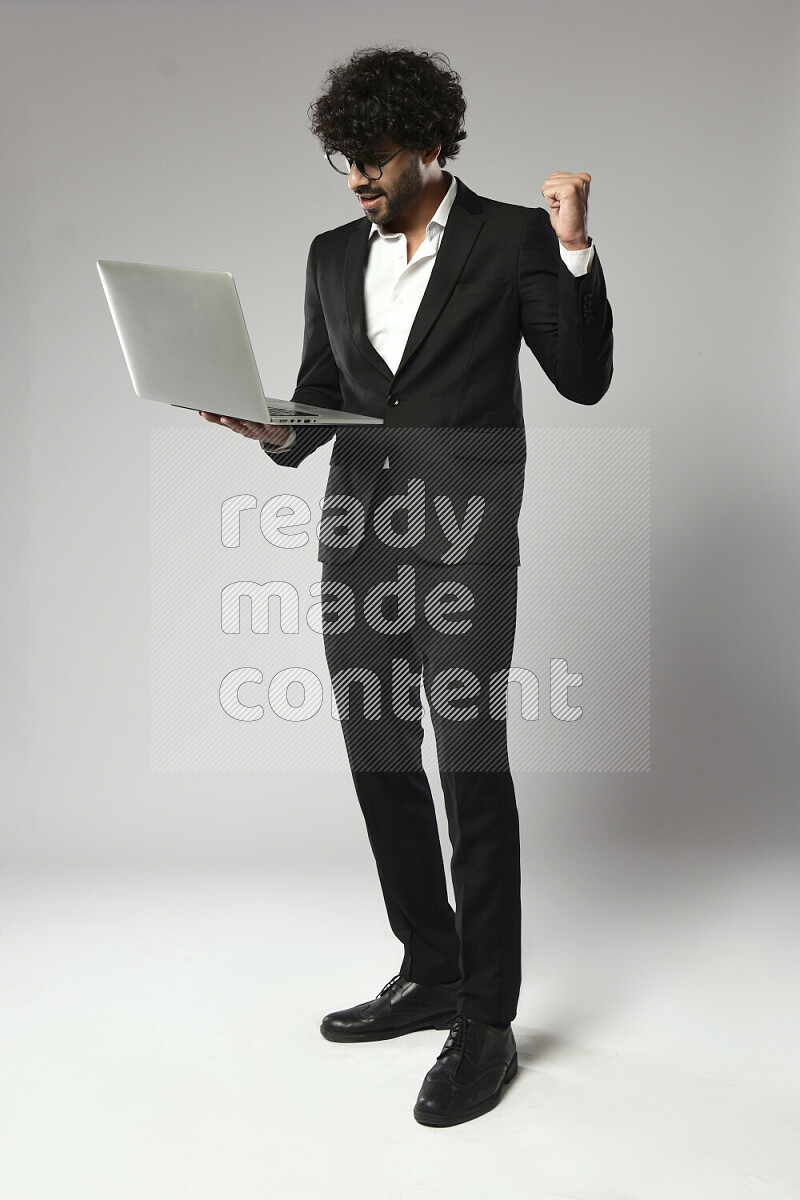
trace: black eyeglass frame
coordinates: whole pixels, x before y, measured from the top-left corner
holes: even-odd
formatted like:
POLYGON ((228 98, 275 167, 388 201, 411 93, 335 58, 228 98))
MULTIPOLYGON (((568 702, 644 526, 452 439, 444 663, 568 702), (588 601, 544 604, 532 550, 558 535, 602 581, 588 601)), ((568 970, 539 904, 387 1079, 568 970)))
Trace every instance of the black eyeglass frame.
POLYGON ((331 153, 344 153, 335 151, 325 151, 324 155, 333 169, 339 174, 348 175, 354 163, 356 165, 360 173, 370 180, 376 181, 382 177, 383 168, 407 147, 402 145, 398 150, 394 152, 387 158, 382 160, 376 159, 374 161, 379 171, 378 176, 370 175, 364 168, 364 160, 360 160, 344 155, 350 166, 347 172, 340 170, 331 160, 331 153))

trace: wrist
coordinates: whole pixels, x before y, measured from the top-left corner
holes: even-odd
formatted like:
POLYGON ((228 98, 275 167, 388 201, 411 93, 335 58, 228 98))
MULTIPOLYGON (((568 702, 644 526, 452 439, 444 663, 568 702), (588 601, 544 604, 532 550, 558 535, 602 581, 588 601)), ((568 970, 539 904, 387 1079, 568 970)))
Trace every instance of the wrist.
POLYGON ((591 239, 588 238, 584 238, 573 241, 563 241, 559 239, 561 246, 568 251, 579 251, 588 249, 591 245, 591 239))
POLYGON ((291 426, 285 426, 284 429, 283 436, 277 441, 272 438, 268 438, 262 439, 262 444, 269 448, 279 448, 284 445, 291 435, 291 426))

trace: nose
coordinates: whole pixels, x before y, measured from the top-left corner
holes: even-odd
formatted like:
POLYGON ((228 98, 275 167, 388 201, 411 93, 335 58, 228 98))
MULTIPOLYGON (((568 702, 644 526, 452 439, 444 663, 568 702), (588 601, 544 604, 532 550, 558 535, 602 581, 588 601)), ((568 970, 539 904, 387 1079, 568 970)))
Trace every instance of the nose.
POLYGON ((348 186, 351 190, 368 185, 372 182, 369 178, 360 171, 356 163, 353 161, 348 177, 348 186))

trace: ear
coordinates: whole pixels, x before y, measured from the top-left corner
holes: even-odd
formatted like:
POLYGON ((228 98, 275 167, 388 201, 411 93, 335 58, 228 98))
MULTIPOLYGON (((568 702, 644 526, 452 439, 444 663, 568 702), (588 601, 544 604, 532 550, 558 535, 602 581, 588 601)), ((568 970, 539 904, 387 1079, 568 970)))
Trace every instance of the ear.
POLYGON ((424 164, 428 165, 438 159, 441 152, 441 143, 424 151, 421 156, 424 164))

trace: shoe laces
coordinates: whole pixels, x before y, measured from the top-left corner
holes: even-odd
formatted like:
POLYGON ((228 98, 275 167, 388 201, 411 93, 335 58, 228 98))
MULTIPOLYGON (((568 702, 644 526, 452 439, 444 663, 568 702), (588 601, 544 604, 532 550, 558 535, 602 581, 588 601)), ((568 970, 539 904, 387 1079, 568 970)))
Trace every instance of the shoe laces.
POLYGON ((455 1018, 442 1050, 436 1058, 441 1059, 453 1050, 457 1055, 465 1049, 467 1030, 467 1020, 462 1014, 458 1014, 455 1018))
POLYGON ((383 995, 393 988, 396 983, 402 978, 399 973, 387 982, 378 994, 377 998, 383 995))

